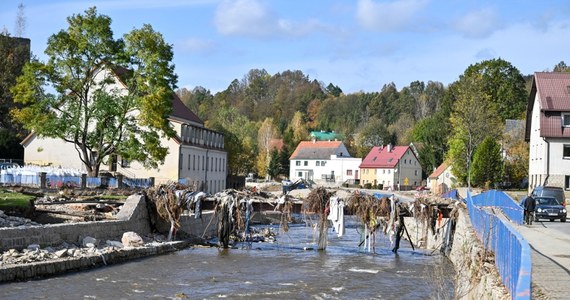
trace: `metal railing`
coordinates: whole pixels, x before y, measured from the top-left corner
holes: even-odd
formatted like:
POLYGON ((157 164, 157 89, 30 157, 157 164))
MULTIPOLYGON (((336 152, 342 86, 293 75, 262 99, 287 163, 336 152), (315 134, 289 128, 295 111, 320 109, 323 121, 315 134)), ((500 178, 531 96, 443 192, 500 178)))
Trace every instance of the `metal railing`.
MULTIPOLYGON (((16 186, 41 187, 42 182, 41 178, 42 174, 26 175, 2 174, 0 176, 0 185, 16 186)), ((73 189, 82 187, 82 176, 71 176, 45 175, 45 187, 47 188, 56 189, 69 188, 73 189)), ((85 188, 98 188, 102 187, 113 188, 119 188, 118 178, 108 177, 85 177, 85 188)), ((154 179, 150 178, 136 178, 122 177, 122 187, 127 188, 147 188, 154 185, 154 179)))
POLYGON ((525 239, 506 221, 500 218, 494 214, 485 210, 484 206, 500 206, 494 204, 504 204, 508 206, 508 199, 514 202, 509 196, 499 191, 490 191, 472 197, 469 192, 466 200, 471 221, 478 237, 484 245, 484 248, 495 253, 495 264, 498 270, 504 285, 508 288, 512 299, 531 299, 531 256, 530 247, 525 239))
POLYGON ((474 205, 479 206, 489 206, 496 207, 500 208, 507 217, 514 223, 521 226, 524 222, 524 209, 517 202, 504 192, 495 190, 491 190, 486 192, 479 195, 473 197, 473 201, 474 205))

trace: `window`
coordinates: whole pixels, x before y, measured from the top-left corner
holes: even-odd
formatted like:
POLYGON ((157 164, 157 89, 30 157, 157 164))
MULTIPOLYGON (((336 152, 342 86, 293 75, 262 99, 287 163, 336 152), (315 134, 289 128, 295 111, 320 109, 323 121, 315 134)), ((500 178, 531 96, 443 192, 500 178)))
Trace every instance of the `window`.
POLYGON ((345 175, 349 176, 352 176, 352 170, 347 170, 347 174, 345 175))
POLYGON ((191 160, 191 156, 192 155, 188 154, 188 170, 192 169, 191 168, 190 165, 191 167, 191 162, 190 164, 191 160))
POLYGON ((570 127, 570 114, 562 114, 562 127, 570 127))
POLYGON ((308 166, 308 161, 304 161, 304 166, 308 166))
POLYGON ((320 161, 316 161, 316 166, 320 166, 320 161))
POLYGON ((205 156, 202 156, 202 170, 205 170, 205 156))
POLYGON ((326 161, 325 163, 325 161, 321 161, 321 166, 325 166, 326 161))
POLYGON ((388 174, 390 174, 390 169, 388 169, 388 174))
POLYGON ((417 176, 418 174, 418 170, 414 170, 414 175, 417 176))
POLYGON ((383 170, 383 174, 386 174, 386 170, 384 168, 383 170))
POLYGON ((183 154, 180 154, 179 157, 179 169, 182 170, 183 166, 183 154))
POLYGON ((570 159, 570 144, 567 144, 563 145, 563 158, 566 159, 570 159))
POLYGON ((303 176, 302 172, 298 172, 298 177, 301 178, 303 176))
POLYGON ((301 166, 301 161, 296 161, 296 166, 301 166))
POLYGON ((193 170, 197 169, 195 167, 196 162, 196 158, 194 154, 193 156, 193 160, 191 161, 193 161, 192 166, 192 170, 193 170))
POLYGON ((122 158, 121 159, 121 166, 122 168, 126 168, 130 167, 130 160, 129 160, 122 158))
POLYGON ((568 190, 570 189, 570 176, 566 175, 565 178, 565 189, 568 190))

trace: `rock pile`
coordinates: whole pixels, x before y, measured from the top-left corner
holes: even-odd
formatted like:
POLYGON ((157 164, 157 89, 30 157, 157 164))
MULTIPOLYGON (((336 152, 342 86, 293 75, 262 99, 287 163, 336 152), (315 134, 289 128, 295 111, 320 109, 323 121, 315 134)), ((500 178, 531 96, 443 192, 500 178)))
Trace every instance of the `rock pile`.
POLYGON ((34 222, 29 219, 19 217, 11 216, 6 215, 1 209, 0 211, 0 228, 7 227, 20 227, 41 226, 41 224, 34 222))
MULTIPOLYGON (((142 243, 142 238, 139 237, 139 243, 131 243, 131 246, 125 247, 122 242, 116 241, 108 240, 103 244, 96 239, 91 237, 85 237, 81 242, 81 247, 74 244, 64 243, 59 246, 42 248, 36 244, 29 245, 26 249, 19 251, 15 249, 11 249, 1 254, 0 266, 24 264, 35 262, 53 260, 59 260, 68 258, 94 256, 101 256, 112 252, 119 251, 124 248, 130 248, 148 246, 150 247, 162 244, 154 241, 147 243, 142 243)), ((130 233, 139 236, 135 232, 130 233)))

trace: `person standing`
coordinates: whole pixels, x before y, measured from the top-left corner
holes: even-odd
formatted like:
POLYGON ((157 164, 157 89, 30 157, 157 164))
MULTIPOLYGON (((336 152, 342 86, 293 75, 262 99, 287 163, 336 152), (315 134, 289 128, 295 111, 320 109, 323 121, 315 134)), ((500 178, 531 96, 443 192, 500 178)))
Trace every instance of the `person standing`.
POLYGON ((530 195, 525 199, 524 204, 524 215, 525 223, 529 225, 532 225, 533 215, 535 208, 536 204, 536 200, 531 196, 533 195, 530 195))

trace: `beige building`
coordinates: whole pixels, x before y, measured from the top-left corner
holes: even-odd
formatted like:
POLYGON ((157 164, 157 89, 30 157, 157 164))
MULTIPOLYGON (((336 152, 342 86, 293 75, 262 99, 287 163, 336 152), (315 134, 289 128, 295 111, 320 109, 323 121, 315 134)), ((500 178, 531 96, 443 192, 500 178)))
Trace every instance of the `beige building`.
POLYGON ((382 185, 382 189, 403 190, 408 190, 413 189, 422 184, 422 168, 415 154, 409 146, 394 146, 389 145, 385 146, 374 146, 360 165, 361 180, 361 184, 364 185, 368 183, 374 186, 382 185))
MULTIPOLYGON (((108 171, 113 174, 120 174, 130 178, 145 178, 154 177, 156 183, 160 183, 183 180, 187 183, 196 184, 202 190, 213 193, 223 190, 226 186, 227 168, 227 154, 224 149, 224 137, 221 133, 205 128, 203 121, 184 105, 175 94, 172 100, 173 109, 168 121, 177 134, 174 138, 161 138, 161 145, 168 147, 168 153, 163 163, 155 169, 147 169, 141 163, 134 161, 126 161, 118 157, 110 157, 110 163, 101 166, 101 171, 108 171)), ((24 160, 26 164, 47 165, 86 170, 80 159, 74 144, 58 139, 40 137, 32 133, 21 142, 24 148, 24 160)), ((114 88, 127 89, 120 80, 116 80, 114 88)))

